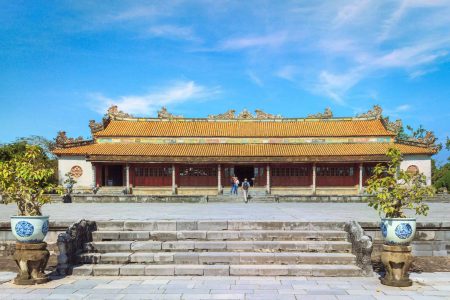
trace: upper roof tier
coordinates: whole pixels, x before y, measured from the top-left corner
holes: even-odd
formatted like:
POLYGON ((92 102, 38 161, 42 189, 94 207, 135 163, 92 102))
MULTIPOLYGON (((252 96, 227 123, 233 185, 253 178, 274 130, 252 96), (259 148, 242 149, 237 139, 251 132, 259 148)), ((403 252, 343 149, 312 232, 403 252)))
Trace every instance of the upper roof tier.
POLYGON ((230 120, 186 119, 156 120, 154 119, 112 119, 105 127, 105 128, 94 133, 94 137, 329 137, 394 136, 394 133, 386 129, 381 119, 353 119, 349 118, 347 119, 277 119, 243 121, 239 120, 230 120))

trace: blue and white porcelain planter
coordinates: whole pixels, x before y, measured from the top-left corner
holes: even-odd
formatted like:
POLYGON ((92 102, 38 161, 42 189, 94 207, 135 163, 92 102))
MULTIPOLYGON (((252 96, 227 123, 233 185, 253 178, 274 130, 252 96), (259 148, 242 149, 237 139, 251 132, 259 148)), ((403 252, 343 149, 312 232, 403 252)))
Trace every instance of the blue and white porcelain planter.
POLYGON ((386 244, 393 245, 408 245, 413 239, 415 235, 416 229, 416 218, 382 218, 380 225, 381 231, 386 244))
POLYGON ((43 241, 48 231, 49 227, 49 216, 11 216, 11 229, 13 234, 18 241, 24 243, 38 243, 43 241))

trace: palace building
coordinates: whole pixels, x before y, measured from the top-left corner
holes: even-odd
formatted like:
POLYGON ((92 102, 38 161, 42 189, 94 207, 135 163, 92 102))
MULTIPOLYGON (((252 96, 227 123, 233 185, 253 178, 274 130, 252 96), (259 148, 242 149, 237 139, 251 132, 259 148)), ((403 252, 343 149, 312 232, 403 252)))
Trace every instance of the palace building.
POLYGON ((268 194, 327 195, 363 195, 366 182, 376 164, 387 161, 386 152, 391 147, 397 147, 404 155, 403 168, 413 172, 420 172, 426 175, 428 184, 431 184, 431 156, 436 152, 435 139, 431 132, 421 139, 399 140, 397 134, 402 125, 400 121, 392 122, 382 116, 382 110, 378 105, 365 114, 347 118, 335 118, 330 110, 303 118, 286 118, 256 110, 254 115, 246 110, 238 114, 231 110, 221 115, 211 115, 206 118, 187 118, 170 114, 164 107, 155 118, 138 118, 118 110, 117 106, 111 106, 101 123, 90 121, 92 140, 86 140, 69 138, 61 131, 56 139, 57 147, 54 151, 58 158, 60 184, 64 182, 66 173, 70 172, 76 180, 75 190, 91 193, 93 187, 98 186, 102 192, 122 188, 126 193, 153 195, 215 195, 229 192, 232 176, 236 176, 242 181, 245 177, 251 182, 253 190, 259 190, 268 194))

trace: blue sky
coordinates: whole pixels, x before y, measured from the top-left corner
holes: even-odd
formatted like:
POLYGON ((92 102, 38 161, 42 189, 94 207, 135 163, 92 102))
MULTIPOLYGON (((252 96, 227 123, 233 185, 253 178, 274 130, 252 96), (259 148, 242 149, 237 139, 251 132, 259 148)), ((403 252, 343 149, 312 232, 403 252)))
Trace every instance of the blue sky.
MULTIPOLYGON (((289 117, 295 117, 323 111, 325 107, 331 107, 336 116, 351 116, 368 110, 375 104, 380 104, 391 119, 401 118, 404 123, 433 130, 442 142, 450 132, 450 1, 428 0, 385 1, 375 0, 335 1, 125 1, 18 1, 0 0, 0 142, 9 142, 20 136, 37 135, 53 138, 58 130, 66 130, 69 136, 89 136, 88 120, 100 120, 107 107, 114 103, 122 110, 141 116, 155 116, 156 110, 165 105, 172 112, 186 116, 200 117, 233 109, 259 109, 289 117)), ((443 152, 436 157, 443 162, 450 154, 443 152)))

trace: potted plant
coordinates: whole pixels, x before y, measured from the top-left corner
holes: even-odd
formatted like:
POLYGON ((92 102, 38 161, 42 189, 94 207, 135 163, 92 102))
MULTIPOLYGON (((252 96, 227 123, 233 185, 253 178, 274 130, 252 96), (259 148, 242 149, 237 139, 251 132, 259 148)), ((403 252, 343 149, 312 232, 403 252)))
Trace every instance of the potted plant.
POLYGON ((15 216, 11 216, 11 229, 13 234, 19 242, 26 243, 38 243, 43 241, 48 231, 49 225, 49 216, 42 216, 41 207, 50 201, 50 197, 48 193, 56 192, 62 195, 62 188, 50 182, 55 171, 47 165, 44 159, 45 155, 40 147, 36 146, 26 145, 25 152, 15 155, 11 160, 0 162, 0 192, 7 203, 16 202, 18 209, 18 214, 15 216))
POLYGON ((380 227, 386 245, 406 245, 410 243, 415 236, 416 226, 416 218, 406 216, 404 209, 414 210, 416 215, 426 215, 429 209, 428 205, 423 202, 424 198, 435 195, 433 187, 426 184, 426 177, 421 173, 413 173, 400 169, 400 165, 402 161, 402 154, 397 148, 390 148, 386 154, 389 159, 388 164, 378 164, 374 169, 373 175, 368 180, 367 193, 375 196, 370 198, 368 205, 376 209, 385 215, 381 220, 380 227))

